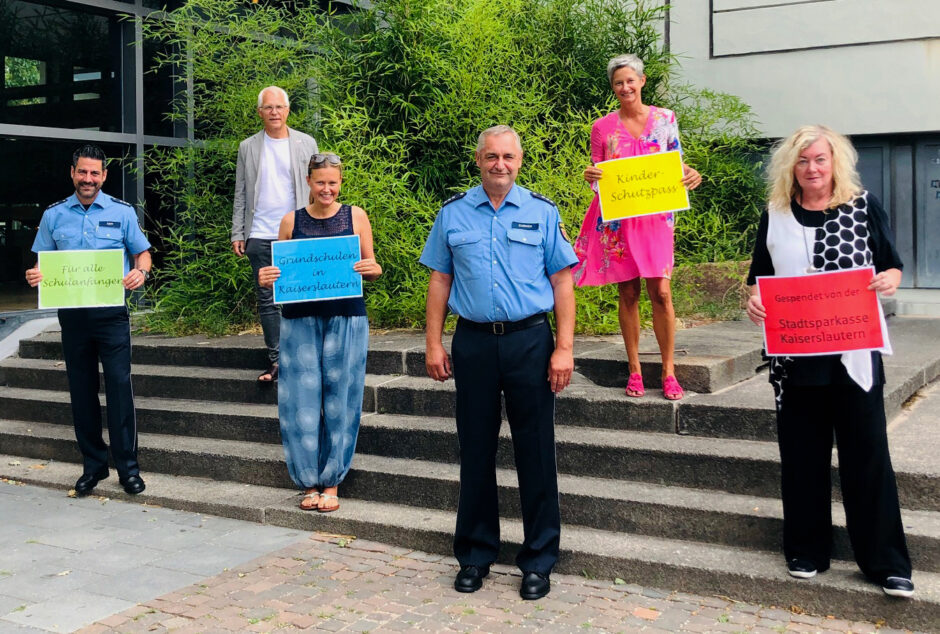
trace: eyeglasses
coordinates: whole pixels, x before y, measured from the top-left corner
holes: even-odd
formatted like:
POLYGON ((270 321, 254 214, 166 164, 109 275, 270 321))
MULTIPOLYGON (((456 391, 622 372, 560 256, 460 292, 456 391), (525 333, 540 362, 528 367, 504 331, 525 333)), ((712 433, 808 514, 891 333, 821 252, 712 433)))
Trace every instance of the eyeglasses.
POLYGON ((263 105, 259 109, 267 113, 274 111, 280 112, 284 111, 288 109, 288 105, 263 105))
POLYGON ((313 166, 320 164, 327 163, 333 165, 341 165, 341 159, 336 153, 317 153, 312 155, 308 165, 313 166))

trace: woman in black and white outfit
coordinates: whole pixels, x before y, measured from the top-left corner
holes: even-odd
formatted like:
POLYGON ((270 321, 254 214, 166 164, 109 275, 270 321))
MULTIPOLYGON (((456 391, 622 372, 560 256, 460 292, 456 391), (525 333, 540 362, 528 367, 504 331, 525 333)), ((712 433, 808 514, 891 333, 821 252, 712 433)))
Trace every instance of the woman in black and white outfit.
MULTIPOLYGON (((912 597, 911 566, 901 520, 896 482, 888 450, 883 397, 884 372, 880 352, 856 351, 842 354, 807 357, 771 357, 770 381, 775 389, 778 439, 781 457, 784 524, 784 553, 791 576, 808 579, 829 568, 831 544, 830 472, 834 430, 839 458, 839 471, 848 531, 857 563, 865 575, 893 596, 912 597)), ((793 276, 871 266, 877 271, 867 288, 885 295, 893 295, 901 280, 901 262, 894 245, 886 213, 876 198, 862 188, 856 169, 857 155, 847 138, 823 126, 804 126, 774 148, 769 168, 769 204, 760 221, 748 282, 751 291, 746 314, 758 325, 767 317, 755 284, 758 276, 793 276)), ((883 352, 891 353, 888 342, 883 352)))

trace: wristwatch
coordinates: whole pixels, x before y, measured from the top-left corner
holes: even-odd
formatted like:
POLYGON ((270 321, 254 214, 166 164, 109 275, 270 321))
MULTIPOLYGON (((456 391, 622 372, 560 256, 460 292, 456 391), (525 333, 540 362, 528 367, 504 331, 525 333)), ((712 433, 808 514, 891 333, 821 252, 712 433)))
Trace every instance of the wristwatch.
POLYGON ((145 282, 149 281, 150 277, 150 271, 142 269, 136 269, 140 272, 141 272, 144 278, 144 282, 145 282))

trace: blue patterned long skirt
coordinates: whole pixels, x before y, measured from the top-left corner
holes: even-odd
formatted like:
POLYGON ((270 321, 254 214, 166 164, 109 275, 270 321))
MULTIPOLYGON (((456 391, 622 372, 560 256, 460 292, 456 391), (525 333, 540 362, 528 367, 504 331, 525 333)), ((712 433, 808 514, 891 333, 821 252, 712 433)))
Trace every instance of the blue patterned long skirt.
POLYGON ((281 436, 290 477, 302 489, 337 486, 348 473, 356 446, 362 408, 369 329, 368 319, 364 316, 346 316, 323 317, 313 316, 281 320, 278 401, 281 436))

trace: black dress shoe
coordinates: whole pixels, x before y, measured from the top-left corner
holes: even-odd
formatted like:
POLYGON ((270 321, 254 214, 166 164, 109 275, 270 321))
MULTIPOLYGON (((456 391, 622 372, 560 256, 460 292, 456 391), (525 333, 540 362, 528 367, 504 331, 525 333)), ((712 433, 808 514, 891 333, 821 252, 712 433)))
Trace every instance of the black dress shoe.
POLYGON ((109 472, 106 466, 105 468, 93 474, 84 474, 77 480, 74 488, 77 495, 82 496, 91 492, 100 481, 109 477, 109 472))
POLYGON ((489 573, 489 566, 480 566, 466 565, 462 566, 455 579, 454 586, 456 591, 464 593, 471 593, 479 590, 482 586, 483 580, 489 573))
POLYGON ((139 475, 132 475, 120 479, 120 483, 123 487, 126 493, 133 495, 139 494, 145 490, 145 483, 139 475))
POLYGON ((532 572, 524 573, 520 589, 520 596, 526 600, 535 600, 543 597, 549 593, 550 589, 550 582, 549 575, 532 572))

